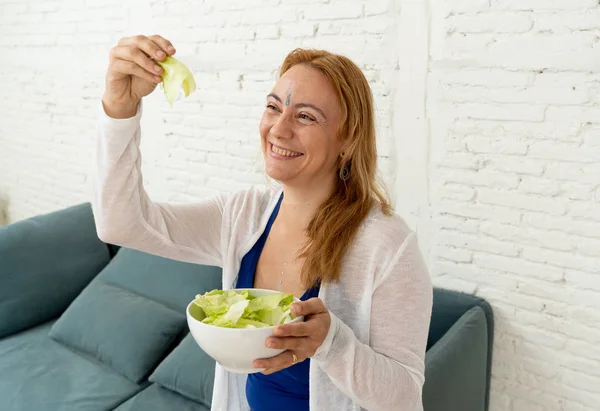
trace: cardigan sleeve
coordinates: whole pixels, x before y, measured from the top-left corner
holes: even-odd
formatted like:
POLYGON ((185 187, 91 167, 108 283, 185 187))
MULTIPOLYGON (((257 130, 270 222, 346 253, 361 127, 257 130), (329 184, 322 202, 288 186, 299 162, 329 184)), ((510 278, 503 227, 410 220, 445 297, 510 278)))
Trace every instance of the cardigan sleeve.
POLYGON ((333 314, 329 332, 324 342, 312 358, 338 388, 360 406, 368 410, 387 411, 413 411, 422 405, 422 389, 424 382, 424 358, 431 315, 433 292, 430 276, 418 246, 415 233, 410 233, 397 251, 373 292, 371 309, 369 346, 360 342, 349 327, 333 314))
POLYGON ((226 198, 224 194, 196 202, 183 204, 152 202, 144 188, 141 166, 142 158, 140 150, 142 108, 141 103, 135 116, 127 119, 115 119, 108 117, 101 106, 96 136, 92 166, 92 207, 98 236, 102 241, 185 262, 222 266, 221 237, 223 214, 226 198))

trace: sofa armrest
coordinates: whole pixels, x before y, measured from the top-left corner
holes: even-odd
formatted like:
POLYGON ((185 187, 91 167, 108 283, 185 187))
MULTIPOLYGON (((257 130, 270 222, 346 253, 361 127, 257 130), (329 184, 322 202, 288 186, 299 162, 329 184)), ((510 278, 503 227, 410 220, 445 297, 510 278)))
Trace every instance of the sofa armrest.
POLYGON ((34 326, 59 316, 80 292, 110 261, 108 246, 98 239, 90 204, 86 203, 59 211, 26 219, 0 228, 0 338, 34 326))
POLYGON ((488 355, 488 328, 485 313, 481 307, 475 306, 465 313, 448 331, 443 337, 427 351, 425 365, 425 382, 423 390, 423 397, 424 411, 482 411, 487 409, 486 399, 488 390, 488 355))

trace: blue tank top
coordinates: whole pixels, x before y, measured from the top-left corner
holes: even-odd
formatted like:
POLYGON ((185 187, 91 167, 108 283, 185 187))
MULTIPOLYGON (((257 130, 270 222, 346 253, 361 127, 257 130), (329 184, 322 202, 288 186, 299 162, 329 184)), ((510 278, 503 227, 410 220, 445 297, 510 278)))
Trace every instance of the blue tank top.
MULTIPOLYGON (((252 411, 309 411, 309 372, 310 360, 308 359, 302 362, 270 375, 260 373, 248 374, 246 388, 246 394, 248 402, 252 411)), ((261 253, 271 228, 279 210, 283 196, 282 194, 269 220, 264 232, 254 246, 242 259, 236 287, 241 288, 253 288, 256 267, 261 253)), ((318 296, 319 286, 307 290, 300 300, 306 300, 318 296)))

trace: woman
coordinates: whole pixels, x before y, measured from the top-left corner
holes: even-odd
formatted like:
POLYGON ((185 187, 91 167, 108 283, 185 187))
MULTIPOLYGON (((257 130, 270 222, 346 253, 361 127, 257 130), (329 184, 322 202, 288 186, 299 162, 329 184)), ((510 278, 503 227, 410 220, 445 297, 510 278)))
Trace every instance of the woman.
POLYGON ((286 350, 274 358, 256 360, 255 366, 267 370, 247 376, 229 373, 217 366, 212 410, 360 410, 420 410, 425 349, 432 304, 432 286, 414 235, 401 218, 392 213, 390 203, 376 183, 376 145, 372 97, 367 81, 358 67, 347 58, 322 51, 296 50, 289 54, 282 65, 280 78, 268 97, 260 126, 261 144, 268 176, 282 184, 270 189, 252 189, 217 196, 191 204, 153 203, 144 191, 140 166, 140 123, 142 98, 152 92, 160 81, 161 68, 155 63, 176 52, 171 43, 160 36, 123 38, 111 51, 95 156, 95 195, 93 207, 99 237, 104 241, 177 260, 223 267, 223 288, 252 287, 289 291, 303 300, 294 305, 295 315, 305 315, 306 322, 279 326, 265 344, 286 350))

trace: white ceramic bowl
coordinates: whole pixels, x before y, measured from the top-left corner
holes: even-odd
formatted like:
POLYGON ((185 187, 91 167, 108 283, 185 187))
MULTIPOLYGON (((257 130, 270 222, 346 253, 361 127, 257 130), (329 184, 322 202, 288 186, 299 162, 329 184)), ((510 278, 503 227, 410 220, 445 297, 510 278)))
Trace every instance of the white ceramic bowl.
MULTIPOLYGON (((255 359, 269 358, 279 354, 285 350, 267 348, 265 344, 267 338, 273 335, 274 327, 242 329, 226 328, 205 324, 201 322, 205 317, 203 310, 192 302, 187 306, 186 313, 188 325, 193 337, 199 346, 225 369, 232 372, 249 374, 263 371, 265 369, 254 368, 253 363, 255 359)), ((249 289, 252 295, 257 297, 278 292, 273 290, 257 289, 249 289)), ((297 317, 290 323, 302 322, 304 317, 297 317)), ((246 289, 234 289, 241 292, 246 289)), ((295 296, 294 298, 295 303, 299 301, 295 296)))

